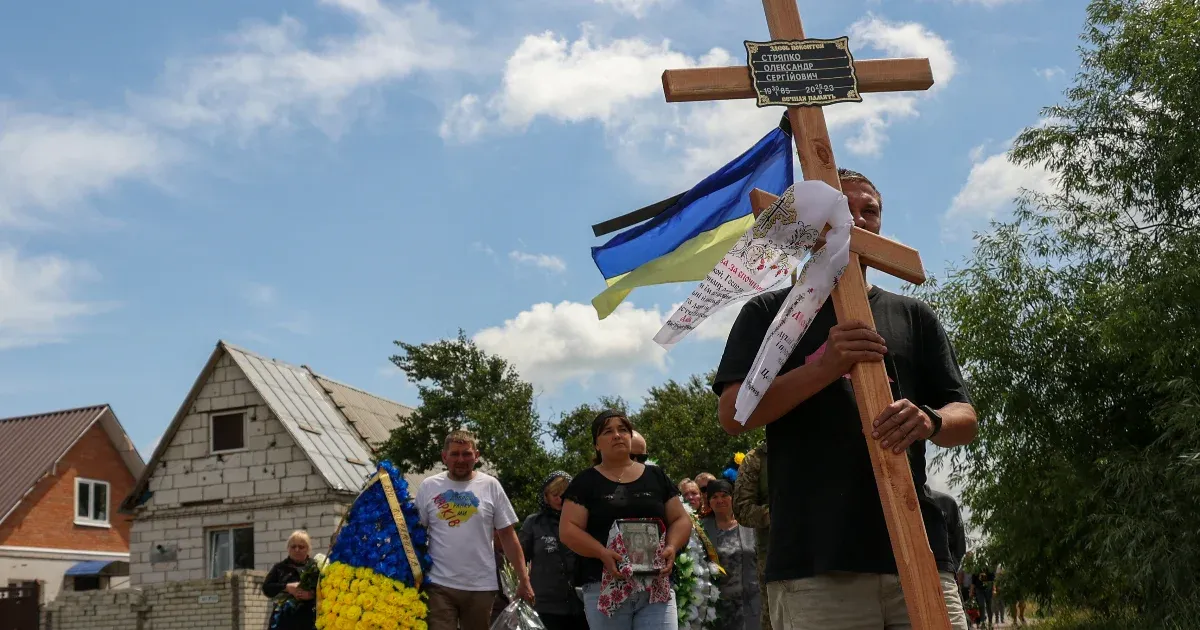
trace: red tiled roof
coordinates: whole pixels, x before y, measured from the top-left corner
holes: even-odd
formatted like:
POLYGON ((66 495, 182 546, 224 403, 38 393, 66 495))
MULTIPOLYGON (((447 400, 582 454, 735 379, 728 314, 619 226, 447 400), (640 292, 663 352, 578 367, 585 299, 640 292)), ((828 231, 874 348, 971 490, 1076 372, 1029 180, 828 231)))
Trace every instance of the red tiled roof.
POLYGON ((96 420, 108 409, 108 405, 94 406, 19 417, 0 419, 0 522, 3 522, 31 489, 71 447, 96 420))

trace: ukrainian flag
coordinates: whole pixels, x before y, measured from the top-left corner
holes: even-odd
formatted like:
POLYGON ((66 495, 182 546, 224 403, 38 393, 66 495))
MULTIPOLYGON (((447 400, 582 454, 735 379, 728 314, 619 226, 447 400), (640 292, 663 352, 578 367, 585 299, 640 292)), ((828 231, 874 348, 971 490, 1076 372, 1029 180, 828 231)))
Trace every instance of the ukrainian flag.
MULTIPOLYGON (((794 182, 790 129, 785 123, 761 139, 755 146, 686 192, 633 213, 627 217, 651 215, 651 219, 615 236, 605 244, 592 248, 592 258, 609 286, 591 302, 601 320, 610 315, 634 288, 665 283, 703 280, 754 221, 749 194, 755 187, 779 196, 794 182)), ((606 223, 619 222, 624 217, 606 223)))

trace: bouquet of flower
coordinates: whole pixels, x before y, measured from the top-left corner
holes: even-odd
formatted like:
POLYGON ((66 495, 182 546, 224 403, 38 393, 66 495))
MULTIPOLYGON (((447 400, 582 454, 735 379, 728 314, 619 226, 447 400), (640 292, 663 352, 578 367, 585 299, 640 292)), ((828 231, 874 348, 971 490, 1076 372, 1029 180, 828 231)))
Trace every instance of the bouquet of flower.
POLYGON ((501 587, 510 604, 496 617, 489 630, 546 630, 538 615, 528 603, 517 595, 519 581, 514 568, 506 558, 500 572, 501 587))
POLYGON ((714 558, 716 554, 690 506, 684 504, 693 522, 692 532, 686 551, 677 556, 673 571, 679 630, 709 630, 717 627, 717 602, 720 593, 717 586, 723 571, 714 558))
POLYGON ((328 563, 327 557, 323 554, 318 553, 313 556, 314 561, 306 566, 301 572, 299 578, 299 588, 312 593, 316 592, 321 572, 328 563))
POLYGON ((389 461, 379 463, 378 471, 353 504, 330 552, 328 565, 323 569, 317 592, 317 628, 321 630, 411 629, 426 630, 427 605, 418 591, 419 583, 432 565, 428 550, 427 532, 419 521, 419 514, 405 480, 389 461))

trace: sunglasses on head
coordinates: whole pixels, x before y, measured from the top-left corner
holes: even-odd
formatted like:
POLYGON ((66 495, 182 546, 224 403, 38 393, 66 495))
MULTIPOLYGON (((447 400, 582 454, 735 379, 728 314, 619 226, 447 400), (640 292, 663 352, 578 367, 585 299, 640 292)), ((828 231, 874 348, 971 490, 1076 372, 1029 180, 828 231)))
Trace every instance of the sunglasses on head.
POLYGON ((640 463, 646 463, 648 459, 648 454, 631 454, 630 457, 633 461, 640 463))

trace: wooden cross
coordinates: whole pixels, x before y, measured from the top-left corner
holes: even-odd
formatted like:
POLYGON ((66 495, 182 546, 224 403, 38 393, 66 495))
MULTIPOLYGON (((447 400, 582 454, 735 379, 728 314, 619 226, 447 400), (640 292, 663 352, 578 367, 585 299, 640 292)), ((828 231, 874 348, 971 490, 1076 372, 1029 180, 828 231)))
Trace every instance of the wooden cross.
MULTIPOLYGON (((936 565, 926 533, 907 456, 881 447, 878 441, 867 438, 868 448, 912 627, 918 630, 947 630, 951 627, 936 565)), ((918 252, 856 227, 852 233, 849 263, 832 295, 837 321, 860 320, 875 328, 861 265, 866 264, 914 283, 924 282, 924 273, 918 252)), ((662 79, 667 102, 676 102, 754 98, 756 94, 748 66, 664 71, 662 79)), ((788 114, 805 180, 820 180, 840 190, 840 183, 823 112, 821 107, 788 107, 788 114)), ((928 59, 886 59, 854 62, 859 92, 884 92, 928 89, 934 82, 928 59)), ((850 373, 865 437, 871 434, 874 420, 893 400, 884 362, 857 363, 850 373)), ((796 0, 762 0, 772 40, 799 40, 805 38, 796 0)), ((773 196, 758 189, 752 193, 752 205, 759 211, 774 201, 773 196)))

